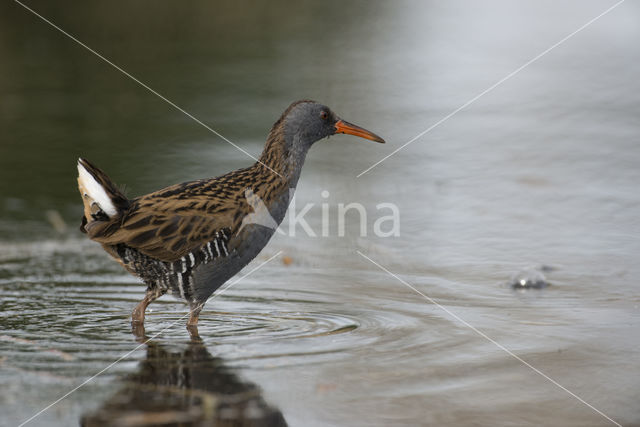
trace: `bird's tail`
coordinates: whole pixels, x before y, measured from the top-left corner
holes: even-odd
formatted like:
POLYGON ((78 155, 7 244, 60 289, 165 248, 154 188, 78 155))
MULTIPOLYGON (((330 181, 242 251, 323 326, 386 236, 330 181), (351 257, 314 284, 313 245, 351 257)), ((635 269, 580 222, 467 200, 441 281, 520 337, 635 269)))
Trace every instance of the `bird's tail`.
POLYGON ((103 171, 93 165, 85 159, 80 158, 77 165, 78 171, 78 187, 83 200, 84 208, 84 214, 80 228, 84 232, 88 232, 87 227, 96 222, 109 222, 115 217, 120 216, 129 206, 129 201, 126 197, 103 171))

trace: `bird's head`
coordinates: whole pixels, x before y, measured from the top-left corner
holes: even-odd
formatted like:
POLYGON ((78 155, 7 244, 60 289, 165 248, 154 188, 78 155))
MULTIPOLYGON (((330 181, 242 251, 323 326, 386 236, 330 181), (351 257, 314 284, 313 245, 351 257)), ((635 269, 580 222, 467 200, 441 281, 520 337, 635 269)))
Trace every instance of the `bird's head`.
POLYGON ((343 120, 336 115, 331 109, 326 106, 313 101, 304 100, 295 102, 286 110, 281 119, 286 137, 290 138, 294 144, 299 144, 307 148, 317 141, 326 137, 339 133, 350 134, 381 143, 385 142, 382 138, 367 130, 343 120))

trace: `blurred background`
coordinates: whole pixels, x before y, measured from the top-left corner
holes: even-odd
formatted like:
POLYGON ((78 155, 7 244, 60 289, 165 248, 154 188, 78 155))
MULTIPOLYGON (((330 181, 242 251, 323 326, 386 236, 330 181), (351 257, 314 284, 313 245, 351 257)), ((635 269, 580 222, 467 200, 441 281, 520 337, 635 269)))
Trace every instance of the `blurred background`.
MULTIPOLYGON (((371 2, 50 2, 29 0, 26 5, 257 157, 271 126, 290 102, 307 97, 328 105, 342 117, 386 138, 386 146, 342 135, 317 143, 309 153, 297 192, 297 204, 316 203, 305 218, 319 235, 323 216, 320 203, 329 203, 330 237, 276 235, 250 269, 282 250, 288 261, 274 260, 205 306, 199 327, 206 355, 194 362, 188 349, 192 344, 181 321, 153 341, 164 351, 138 344, 130 332, 128 316, 145 289, 77 230, 82 208, 76 185, 76 158, 83 155, 105 171, 133 197, 182 181, 218 175, 251 164, 252 160, 15 2, 0 4, 0 369, 2 426, 19 424, 130 350, 124 360, 33 420, 28 425, 68 425, 100 419, 99 412, 162 414, 163 405, 145 408, 145 402, 112 399, 160 357, 172 361, 157 368, 180 371, 204 360, 216 373, 220 364, 261 396, 259 408, 270 407, 265 423, 285 421, 291 425, 607 425, 613 422, 554 385, 358 254, 362 252, 537 368, 617 422, 627 425, 639 424, 640 293, 638 285, 640 245, 640 4, 626 1, 416 141, 359 177, 360 173, 616 3, 607 1, 371 2), (380 237, 372 233, 379 203, 394 203, 400 211, 400 236, 380 237), (358 202, 367 208, 367 235, 362 237, 357 214, 348 214, 344 238, 337 234, 337 204, 358 202), (511 280, 523 271, 542 280, 542 289, 513 289, 511 280)), ((228 389, 155 378, 156 383, 170 384, 175 394, 150 393, 194 423, 207 419, 208 407, 183 397, 194 391, 219 398, 228 389)), ((188 308, 165 296, 146 319, 149 335, 160 332, 185 314, 188 308)), ((228 417, 252 415, 245 406, 228 417)))

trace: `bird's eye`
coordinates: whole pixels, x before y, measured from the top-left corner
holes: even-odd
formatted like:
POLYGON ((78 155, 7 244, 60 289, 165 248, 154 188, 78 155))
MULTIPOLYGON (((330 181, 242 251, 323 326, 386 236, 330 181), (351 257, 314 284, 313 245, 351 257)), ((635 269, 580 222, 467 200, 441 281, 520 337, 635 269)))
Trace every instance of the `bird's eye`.
POLYGON ((320 115, 321 119, 326 120, 328 119, 328 113, 325 111, 321 111, 320 115))

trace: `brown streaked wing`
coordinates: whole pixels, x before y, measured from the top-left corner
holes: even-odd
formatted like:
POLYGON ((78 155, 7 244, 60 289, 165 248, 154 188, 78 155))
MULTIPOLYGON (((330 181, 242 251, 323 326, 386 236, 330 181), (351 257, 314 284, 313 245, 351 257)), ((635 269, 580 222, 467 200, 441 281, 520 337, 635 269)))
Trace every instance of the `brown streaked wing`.
POLYGON ((173 186, 134 200, 128 212, 121 218, 114 218, 114 222, 90 224, 87 231, 92 239, 100 243, 108 245, 124 244, 154 258, 169 262, 175 261, 195 250, 216 237, 216 233, 227 228, 233 235, 239 227, 238 218, 242 218, 251 211, 241 192, 230 196, 227 192, 223 198, 208 191, 193 193, 187 190, 189 197, 183 197, 186 193, 177 186, 173 186), (235 215, 240 211, 242 215, 235 215))

